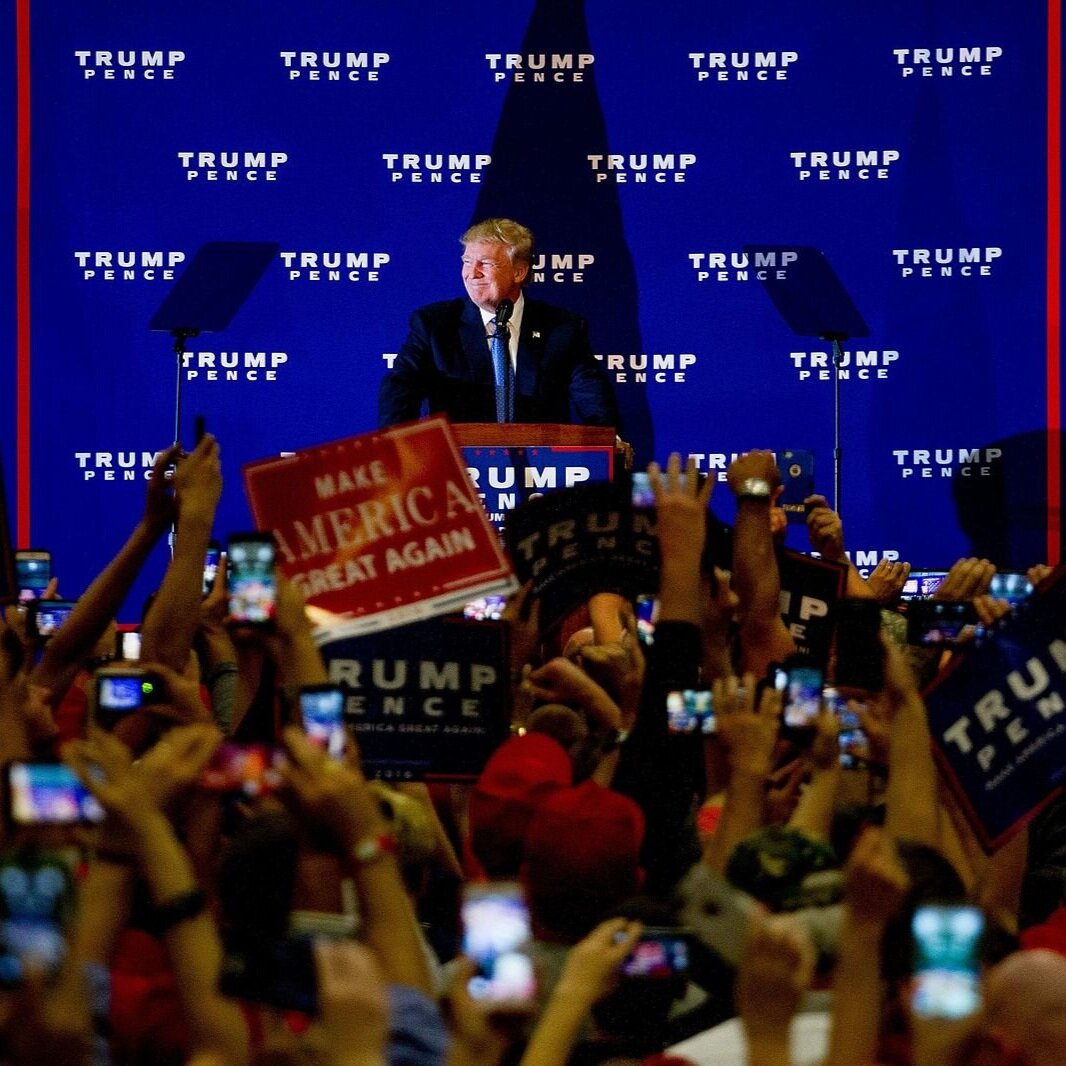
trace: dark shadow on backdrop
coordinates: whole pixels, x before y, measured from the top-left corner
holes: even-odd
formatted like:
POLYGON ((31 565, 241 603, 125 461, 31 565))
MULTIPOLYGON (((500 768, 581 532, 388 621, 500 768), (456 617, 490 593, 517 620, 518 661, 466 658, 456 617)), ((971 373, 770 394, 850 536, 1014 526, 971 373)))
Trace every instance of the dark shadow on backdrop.
MULTIPOLYGON (((971 467, 988 466, 989 477, 963 476, 956 470, 952 480, 952 490, 961 528, 970 540, 970 555, 991 560, 999 569, 1024 570, 1037 563, 1047 562, 1047 520, 1048 514, 1047 481, 1048 431, 1036 430, 1010 436, 984 445, 978 462, 966 464, 971 467), (989 463, 984 462, 989 449, 998 449, 1002 456, 989 463)), ((1057 433, 1061 470, 1066 470, 1063 461, 1063 437, 1057 433)), ((1061 559, 1061 532, 1059 550, 1061 559)))
MULTIPOLYGON (((600 353, 640 353, 643 349, 638 317, 636 276, 624 233, 617 185, 595 185, 587 154, 608 152, 606 126, 595 83, 594 66, 585 68, 582 83, 553 83, 549 68, 546 81, 510 84, 491 151, 493 163, 485 175, 472 222, 488 217, 512 217, 531 228, 536 240, 535 254, 594 252, 597 260, 580 284, 533 286, 535 297, 572 309, 588 319, 593 348, 600 353)), ((591 54, 583 0, 537 0, 520 49, 522 54, 591 54)), ((639 463, 654 456, 654 434, 644 388, 630 384, 618 393, 626 439, 634 445, 639 463)))

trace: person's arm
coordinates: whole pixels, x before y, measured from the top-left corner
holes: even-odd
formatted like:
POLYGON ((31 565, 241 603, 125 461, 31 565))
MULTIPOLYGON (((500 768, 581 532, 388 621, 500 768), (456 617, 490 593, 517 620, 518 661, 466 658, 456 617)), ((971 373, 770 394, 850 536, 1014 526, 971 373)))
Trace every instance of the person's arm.
POLYGON ((886 792, 886 810, 885 827, 895 840, 909 840, 938 848, 940 844, 937 786, 937 775, 925 705, 918 691, 914 677, 901 652, 893 645, 882 638, 885 654, 885 688, 879 699, 885 701, 891 716, 889 770, 886 792))
POLYGON ((908 879, 890 835, 878 828, 868 828, 856 843, 845 873, 845 908, 834 985, 832 1028, 827 1066, 867 1066, 874 1062, 881 1015, 882 991, 880 972, 881 944, 886 925, 901 905, 908 887, 908 879))
POLYGON ((328 674, 320 652, 312 637, 312 626, 307 616, 304 598, 299 589, 278 572, 276 576, 277 590, 275 625, 273 634, 268 637, 268 644, 278 667, 279 682, 288 689, 295 689, 303 686, 328 683, 328 674))
POLYGON ((772 767, 772 756, 778 733, 782 706, 781 694, 769 686, 764 688, 756 711, 756 684, 754 675, 746 674, 739 685, 735 677, 714 681, 713 699, 720 736, 729 753, 730 777, 720 820, 704 848, 702 861, 719 874, 723 872, 735 847, 743 838, 763 824, 767 777, 772 767))
POLYGON ((175 446, 159 454, 150 475, 144 514, 119 552, 82 595, 67 621, 48 644, 42 657, 31 676, 33 683, 49 692, 54 703, 60 700, 83 659, 87 657, 109 626, 150 553, 168 529, 174 512, 173 503, 166 477, 167 468, 181 451, 175 446))
POLYGON ((792 918, 781 916, 756 920, 746 955, 739 969, 736 990, 737 1005, 747 1044, 749 1066, 791 1066, 789 1035, 791 1020, 813 975, 817 952, 804 930, 792 918))
POLYGON ((137 765, 131 763, 128 751, 116 738, 96 730, 89 740, 70 743, 64 756, 107 811, 124 829, 154 904, 156 919, 163 937, 194 1050, 217 1052, 240 1064, 248 1059, 247 1034, 241 1010, 217 991, 222 959, 221 940, 202 896, 191 863, 160 805, 161 799, 196 780, 222 738, 212 725, 202 724, 174 728, 165 743, 156 745, 137 765))
POLYGON ((733 586, 739 598, 741 653, 741 668, 763 677, 772 661, 782 661, 797 650, 781 617, 780 600, 780 580, 769 517, 773 494, 781 480, 772 452, 754 451, 740 456, 728 467, 727 480, 738 500, 734 531, 733 586))
POLYGON ((610 427, 621 433, 621 418, 612 383, 600 363, 593 354, 585 320, 577 319, 573 324, 569 353, 571 370, 569 383, 570 401, 578 413, 580 424, 610 427))
POLYGON ((142 624, 142 656, 165 664, 177 671, 184 670, 200 616, 204 561, 211 536, 211 529, 222 486, 219 446, 213 436, 206 434, 193 451, 179 461, 174 479, 174 496, 177 509, 177 524, 173 555, 159 590, 142 624))
POLYGON ((854 598, 876 598, 874 591, 861 576, 845 550, 842 522, 838 513, 830 508, 825 497, 821 495, 811 495, 803 501, 808 509, 807 524, 809 539, 813 550, 825 559, 843 564, 847 567, 846 584, 846 596, 854 598))
POLYGON ((416 419, 421 415, 424 401, 428 394, 429 376, 432 370, 432 351, 427 324, 422 313, 417 311, 410 316, 408 334, 392 366, 383 377, 379 390, 379 426, 383 428, 399 423, 416 419))
POLYGON ((594 1003, 608 993, 617 980, 618 968, 633 948, 641 933, 641 924, 621 919, 612 919, 603 923, 570 950, 560 978, 520 1061, 520 1066, 556 1066, 567 1061, 587 1015, 594 1003))
POLYGON ((358 894, 364 941, 374 950, 388 981, 433 994, 432 979, 423 951, 416 917, 405 889, 387 825, 358 765, 343 765, 312 744, 298 728, 288 727, 282 736, 291 760, 284 774, 298 806, 332 835, 347 873, 352 877, 358 894))
POLYGON ((811 777, 800 795, 799 801, 788 822, 789 826, 819 840, 829 841, 836 797, 842 774, 840 763, 839 720, 836 714, 823 706, 815 722, 816 735, 810 749, 811 777))

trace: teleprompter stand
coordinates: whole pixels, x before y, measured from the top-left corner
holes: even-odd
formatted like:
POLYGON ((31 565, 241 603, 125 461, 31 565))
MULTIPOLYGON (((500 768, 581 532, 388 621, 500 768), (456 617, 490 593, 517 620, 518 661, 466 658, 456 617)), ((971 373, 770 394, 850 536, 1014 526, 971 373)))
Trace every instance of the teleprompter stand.
POLYGON ((177 364, 175 404, 174 444, 180 443, 183 359, 186 341, 202 333, 222 331, 227 327, 261 278, 279 248, 278 244, 249 242, 207 242, 197 251, 150 321, 149 330, 170 333, 173 338, 177 364))
MULTIPOLYGON (((202 333, 222 331, 228 326, 259 281, 279 249, 279 244, 251 242, 207 242, 197 251, 150 321, 149 330, 171 333, 176 362, 174 445, 181 441, 182 379, 186 341, 202 333)), ((173 553, 174 532, 172 528, 170 542, 173 553)))
POLYGON ((761 282, 786 325, 798 336, 819 338, 831 343, 834 371, 834 509, 840 514, 842 469, 840 371, 843 341, 869 336, 869 328, 823 252, 811 246, 767 245, 748 245, 743 249, 751 261, 759 254, 775 253, 776 270, 766 270, 761 282))

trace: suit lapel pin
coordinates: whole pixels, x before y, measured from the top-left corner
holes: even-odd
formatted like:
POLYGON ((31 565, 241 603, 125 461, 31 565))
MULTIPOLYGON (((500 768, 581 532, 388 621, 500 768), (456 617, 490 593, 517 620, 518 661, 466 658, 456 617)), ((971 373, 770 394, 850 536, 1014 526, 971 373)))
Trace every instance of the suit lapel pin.
POLYGON ((534 330, 532 333, 532 339, 540 339, 541 335, 540 331, 534 330))

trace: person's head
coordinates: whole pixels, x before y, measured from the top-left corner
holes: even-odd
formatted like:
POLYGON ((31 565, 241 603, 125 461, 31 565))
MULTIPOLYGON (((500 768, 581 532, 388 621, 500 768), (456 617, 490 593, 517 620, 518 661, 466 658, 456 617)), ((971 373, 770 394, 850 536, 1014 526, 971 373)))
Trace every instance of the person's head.
POLYGON ((470 299, 482 310, 495 311, 501 300, 505 298, 516 301, 529 276, 532 259, 533 236, 527 228, 509 219, 487 219, 470 227, 460 239, 464 247, 462 262, 462 278, 470 299))
POLYGON ((526 889, 535 928, 543 935, 573 943, 588 934, 607 913, 641 890, 644 874, 639 862, 644 833, 644 814, 631 799, 588 780, 575 787, 561 788, 539 806, 526 832, 521 877, 526 889))
POLYGON ((535 811, 548 797, 572 783, 572 769, 570 759, 562 745, 546 733, 530 732, 525 735, 511 737, 490 757, 471 794, 469 804, 470 849, 490 879, 516 877, 521 864, 525 837, 535 811))

